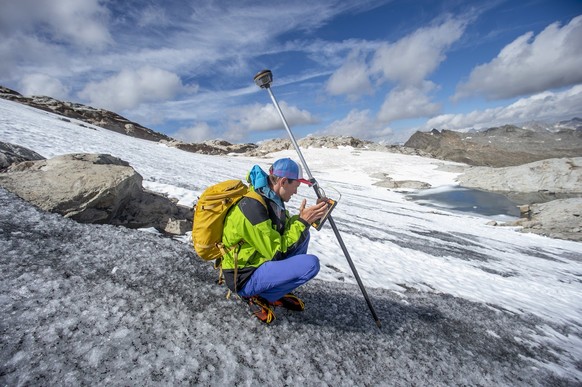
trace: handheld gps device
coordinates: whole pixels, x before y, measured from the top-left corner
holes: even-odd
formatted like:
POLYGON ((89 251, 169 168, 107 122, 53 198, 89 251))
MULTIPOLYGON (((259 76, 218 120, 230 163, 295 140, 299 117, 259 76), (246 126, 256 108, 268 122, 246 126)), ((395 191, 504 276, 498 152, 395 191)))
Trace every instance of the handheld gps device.
POLYGON ((310 225, 315 228, 318 232, 323 226, 323 225, 337 204, 337 201, 327 198, 329 199, 326 199, 327 206, 327 210, 323 216, 323 217, 317 220, 310 225))

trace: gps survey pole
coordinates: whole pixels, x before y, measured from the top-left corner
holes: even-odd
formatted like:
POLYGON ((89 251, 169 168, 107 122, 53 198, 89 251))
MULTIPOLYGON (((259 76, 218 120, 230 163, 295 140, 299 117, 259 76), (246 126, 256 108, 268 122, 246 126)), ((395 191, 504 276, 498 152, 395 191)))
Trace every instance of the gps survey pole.
MULTIPOLYGON (((312 175, 310 170, 305 160, 297 142, 288 124, 270 87, 273 79, 271 70, 263 70, 255 75, 254 80, 259 87, 267 90, 276 109, 283 123, 293 145, 299 157, 305 171, 306 172, 318 198, 322 198, 323 196, 315 179, 312 175)), ((362 282, 355 266, 345 245, 337 227, 330 213, 328 217, 329 222, 341 247, 351 269, 364 297, 377 326, 381 328, 381 323, 369 298, 365 288, 362 282)))

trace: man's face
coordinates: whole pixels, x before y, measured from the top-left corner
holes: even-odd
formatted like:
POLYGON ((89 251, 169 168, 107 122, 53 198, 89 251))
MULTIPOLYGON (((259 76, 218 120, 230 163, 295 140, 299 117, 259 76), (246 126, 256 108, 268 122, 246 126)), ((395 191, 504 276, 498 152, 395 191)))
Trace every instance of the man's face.
POLYGON ((291 183, 287 178, 283 178, 279 181, 280 187, 278 194, 284 202, 288 202, 293 195, 297 193, 298 188, 301 183, 297 180, 293 180, 291 183))

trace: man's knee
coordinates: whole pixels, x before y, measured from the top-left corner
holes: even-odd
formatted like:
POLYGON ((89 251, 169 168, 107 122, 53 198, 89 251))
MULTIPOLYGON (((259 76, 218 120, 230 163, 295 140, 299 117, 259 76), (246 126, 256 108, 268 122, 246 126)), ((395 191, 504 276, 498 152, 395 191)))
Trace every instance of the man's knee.
POLYGON ((309 261, 309 265, 308 267, 310 268, 309 273, 311 278, 312 278, 317 275, 320 269, 320 263, 318 257, 314 255, 309 254, 305 256, 308 257, 309 261))

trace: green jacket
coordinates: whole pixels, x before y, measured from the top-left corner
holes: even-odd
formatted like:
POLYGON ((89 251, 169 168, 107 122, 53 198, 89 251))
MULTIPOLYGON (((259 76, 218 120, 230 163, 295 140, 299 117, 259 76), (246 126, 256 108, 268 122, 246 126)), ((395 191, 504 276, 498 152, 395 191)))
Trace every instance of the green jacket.
POLYGON ((222 243, 226 246, 232 246, 242 241, 241 245, 228 253, 223 257, 222 266, 223 272, 227 286, 234 291, 235 287, 234 270, 235 266, 234 257, 236 252, 238 261, 237 278, 237 290, 241 289, 252 274, 260 265, 268 261, 284 259, 288 250, 300 244, 308 237, 310 225, 296 215, 290 217, 287 210, 283 209, 272 200, 262 195, 267 208, 258 200, 251 197, 244 197, 230 210, 225 219, 222 243))

